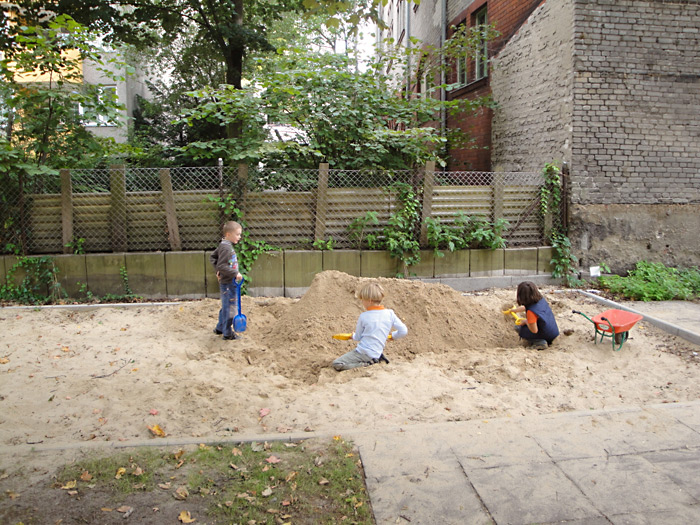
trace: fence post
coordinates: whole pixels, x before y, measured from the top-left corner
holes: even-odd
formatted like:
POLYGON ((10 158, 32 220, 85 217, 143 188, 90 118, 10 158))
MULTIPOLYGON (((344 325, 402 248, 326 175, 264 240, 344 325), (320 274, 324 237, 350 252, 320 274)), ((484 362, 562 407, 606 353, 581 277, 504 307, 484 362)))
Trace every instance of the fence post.
POLYGON ((316 197, 315 218, 315 240, 323 240, 325 237, 326 219, 328 202, 327 198, 329 167, 329 163, 321 163, 319 166, 319 171, 316 197))
POLYGON ((72 189, 71 173, 69 169, 60 169, 61 191, 62 226, 63 254, 70 254, 72 250, 69 244, 72 243, 74 234, 73 231, 73 212, 72 189))
POLYGON ((179 231, 179 227, 177 218, 170 169, 165 168, 159 170, 159 174, 166 218, 170 246, 172 251, 180 251, 182 247, 179 231))
POLYGON ((493 204, 492 202, 493 215, 492 220, 495 221, 500 218, 503 218, 504 214, 505 179, 503 166, 496 166, 492 178, 492 186, 493 204))
POLYGON ((242 163, 238 165, 237 176, 237 186, 238 190, 237 201, 237 206, 241 211, 244 217, 246 213, 246 205, 248 181, 249 168, 247 164, 242 163))
POLYGON ((422 217, 419 242, 421 246, 427 246, 427 232, 426 219, 432 216, 432 209, 434 186, 435 161, 428 161, 424 167, 423 190, 422 217))
POLYGON ((112 248, 113 252, 127 252, 127 220, 126 197, 126 179, 125 175, 126 171, 125 165, 112 165, 110 168, 110 181, 111 203, 110 216, 112 239, 112 248))

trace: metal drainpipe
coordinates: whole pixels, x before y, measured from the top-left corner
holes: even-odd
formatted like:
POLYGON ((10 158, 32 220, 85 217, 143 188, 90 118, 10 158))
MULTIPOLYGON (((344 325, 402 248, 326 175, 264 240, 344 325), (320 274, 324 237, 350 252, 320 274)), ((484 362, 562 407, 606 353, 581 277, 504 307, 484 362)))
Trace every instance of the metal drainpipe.
POLYGON ((406 94, 407 100, 411 95, 411 56, 410 54, 412 46, 411 41, 411 19, 410 15, 411 11, 410 2, 407 0, 405 1, 406 17, 406 45, 408 53, 407 58, 407 69, 406 76, 407 74, 406 90, 406 94))
MULTIPOLYGON (((442 49, 446 41, 447 21, 447 0, 441 0, 441 20, 440 43, 440 72, 441 84, 440 97, 443 104, 446 100, 446 91, 444 87, 446 82, 445 63, 445 58, 442 49)), ((440 110, 440 120, 441 132, 443 136, 446 131, 446 112, 443 105, 440 110)))

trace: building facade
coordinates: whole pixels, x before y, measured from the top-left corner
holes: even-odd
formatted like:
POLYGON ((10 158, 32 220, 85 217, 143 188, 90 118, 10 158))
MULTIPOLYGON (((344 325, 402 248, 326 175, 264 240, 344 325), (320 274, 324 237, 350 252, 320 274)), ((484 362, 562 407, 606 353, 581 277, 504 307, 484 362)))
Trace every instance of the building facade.
POLYGON ((548 161, 570 166, 570 236, 583 268, 604 262, 617 271, 628 269, 638 260, 651 260, 679 266, 700 265, 697 234, 700 229, 700 0, 497 0, 423 1, 417 8, 403 9, 411 16, 404 25, 417 38, 425 37, 435 44, 449 37, 451 25, 478 23, 485 10, 487 22, 495 25, 501 36, 489 43, 487 75, 479 77, 478 65, 470 62, 461 78, 459 64, 452 68, 453 81, 465 78, 464 85, 444 95, 448 97, 471 97, 490 92, 498 107, 478 115, 444 119, 446 128, 460 127, 471 133, 480 149, 450 151, 449 169, 525 171, 540 170, 548 161))

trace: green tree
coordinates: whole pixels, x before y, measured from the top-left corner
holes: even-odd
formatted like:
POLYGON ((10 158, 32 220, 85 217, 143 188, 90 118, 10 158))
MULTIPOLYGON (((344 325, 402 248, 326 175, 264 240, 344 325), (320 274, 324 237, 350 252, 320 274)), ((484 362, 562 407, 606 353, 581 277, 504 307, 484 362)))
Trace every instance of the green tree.
POLYGON ((56 170, 65 167, 89 167, 102 160, 109 149, 111 142, 97 137, 85 129, 84 122, 102 119, 115 125, 121 108, 112 92, 102 90, 104 86, 83 84, 81 64, 83 60, 91 60, 100 66, 105 77, 117 80, 94 46, 94 39, 85 28, 68 17, 59 16, 45 26, 20 26, 15 29, 11 44, 0 63, 0 74, 3 80, 0 90, 0 105, 5 111, 2 116, 4 133, 0 140, 0 187, 4 188, 0 209, 0 250, 7 252, 24 252, 26 248, 25 204, 24 199, 25 190, 40 191, 43 186, 58 192, 56 170))
POLYGON ((434 95, 442 86, 438 85, 422 96, 405 96, 398 89, 397 78, 403 78, 402 68, 411 63, 410 50, 385 45, 384 51, 363 70, 358 70, 356 61, 351 55, 315 52, 298 48, 280 50, 272 68, 267 60, 246 89, 206 88, 191 94, 198 99, 207 101, 183 114, 183 121, 191 125, 204 121, 225 126, 233 122, 243 122, 243 133, 239 140, 191 142, 185 149, 196 159, 222 157, 228 161, 262 162, 274 167, 313 168, 323 161, 344 169, 374 168, 407 169, 431 160, 443 163, 444 148, 449 138, 434 126, 440 111, 469 112, 491 104, 490 99, 444 101, 434 95), (264 123, 275 123, 296 131, 294 139, 276 136, 264 123), (388 62, 399 72, 396 76, 384 75, 388 62))

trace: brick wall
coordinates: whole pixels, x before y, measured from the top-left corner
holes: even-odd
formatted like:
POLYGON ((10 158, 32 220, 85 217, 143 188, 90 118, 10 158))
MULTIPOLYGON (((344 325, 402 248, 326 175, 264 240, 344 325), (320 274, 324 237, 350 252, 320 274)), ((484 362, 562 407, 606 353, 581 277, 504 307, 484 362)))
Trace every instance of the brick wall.
MULTIPOLYGON (((490 0, 486 3, 482 0, 464 1, 458 2, 448 2, 448 26, 454 26, 464 23, 471 24, 472 13, 486 5, 488 10, 488 20, 502 35, 489 44, 489 56, 494 57, 503 47, 517 33, 541 0, 490 0)), ((493 163, 492 152, 492 110, 484 110, 473 116, 463 115, 451 116, 447 122, 447 128, 459 128, 467 132, 473 142, 467 147, 451 147, 449 153, 448 165, 450 170, 466 170, 491 171, 493 163)), ((489 77, 469 84, 463 88, 451 92, 448 96, 453 99, 467 98, 471 99, 492 93, 490 84, 494 69, 490 69, 489 77)), ((454 74, 450 81, 455 81, 454 74)))
POLYGON ((492 163, 509 171, 539 171, 546 162, 571 162, 571 127, 573 107, 573 6, 570 0, 549 0, 537 9, 492 62, 491 87, 494 99, 500 105, 494 112, 492 131, 492 163))
POLYGON ((609 0, 574 0, 575 8, 574 20, 575 38, 573 136, 572 144, 573 202, 584 204, 623 204, 684 203, 700 201, 700 0, 667 1, 609 0))

